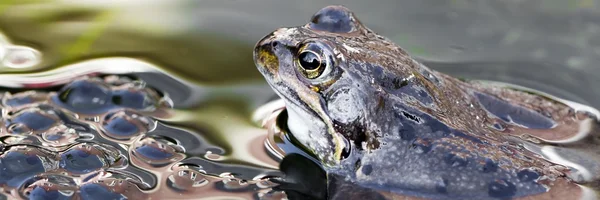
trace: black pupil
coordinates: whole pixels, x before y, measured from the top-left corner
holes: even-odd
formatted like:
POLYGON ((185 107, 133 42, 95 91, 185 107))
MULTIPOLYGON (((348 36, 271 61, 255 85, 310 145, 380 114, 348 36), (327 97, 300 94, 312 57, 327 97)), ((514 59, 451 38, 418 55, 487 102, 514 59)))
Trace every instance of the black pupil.
POLYGON ((319 58, 315 53, 311 52, 304 52, 299 55, 299 60, 301 67, 305 69, 306 70, 313 70, 318 69, 321 64, 321 62, 319 58))

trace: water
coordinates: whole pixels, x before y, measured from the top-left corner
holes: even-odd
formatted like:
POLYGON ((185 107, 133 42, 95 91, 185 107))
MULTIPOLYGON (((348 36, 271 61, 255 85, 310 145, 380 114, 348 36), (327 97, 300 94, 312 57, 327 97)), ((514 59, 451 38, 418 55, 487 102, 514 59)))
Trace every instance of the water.
MULTIPOLYGON (((3 115, 0 160, 8 175, 0 178, 3 194, 10 198, 67 199, 74 196, 90 199, 99 194, 114 198, 185 199, 211 197, 227 199, 279 199, 287 194, 270 189, 282 181, 266 179, 271 176, 279 176, 278 163, 285 153, 305 153, 292 145, 285 134, 279 134, 277 129, 267 131, 261 127, 273 127, 273 120, 282 104, 276 101, 269 105, 276 97, 252 64, 252 46, 262 36, 278 27, 304 24, 312 14, 325 5, 342 3, 355 11, 360 19, 374 30, 392 39, 434 69, 460 77, 508 82, 529 87, 569 100, 600 108, 600 90, 593 86, 600 84, 600 69, 594 65, 600 61, 600 34, 598 2, 590 0, 564 1, 447 1, 382 1, 375 3, 360 1, 317 1, 297 3, 266 0, 256 1, 87 1, 80 3, 73 1, 12 1, 0 2, 0 81, 3 115)), ((314 183, 312 192, 322 189, 319 178, 307 181, 314 183)), ((557 150, 538 149, 550 156, 557 150)), ((290 163, 306 163, 291 158, 290 163)))

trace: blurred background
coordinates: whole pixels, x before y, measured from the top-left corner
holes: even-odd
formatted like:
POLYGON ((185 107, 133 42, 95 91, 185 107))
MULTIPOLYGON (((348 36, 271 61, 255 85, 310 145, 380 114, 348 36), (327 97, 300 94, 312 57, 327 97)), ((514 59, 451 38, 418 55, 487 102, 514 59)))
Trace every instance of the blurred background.
POLYGON ((372 2, 354 0, 334 1, 220 0, 88 0, 83 1, 19 0, 2 0, 0 4, 0 29, 13 44, 22 45, 39 50, 43 56, 42 63, 28 68, 1 68, 0 73, 39 72, 85 59, 110 56, 125 56, 143 59, 153 63, 172 74, 193 82, 209 86, 260 84, 264 81, 253 65, 251 51, 256 41, 269 32, 279 27, 305 24, 312 14, 322 7, 331 4, 342 4, 354 11, 367 26, 399 44, 417 58, 435 69, 466 78, 502 81, 530 87, 568 99, 600 108, 600 90, 596 86, 600 84, 600 67, 596 66, 600 58, 600 10, 598 0, 507 0, 495 1, 473 0, 453 0, 443 1, 433 0, 411 1, 383 0, 372 2))

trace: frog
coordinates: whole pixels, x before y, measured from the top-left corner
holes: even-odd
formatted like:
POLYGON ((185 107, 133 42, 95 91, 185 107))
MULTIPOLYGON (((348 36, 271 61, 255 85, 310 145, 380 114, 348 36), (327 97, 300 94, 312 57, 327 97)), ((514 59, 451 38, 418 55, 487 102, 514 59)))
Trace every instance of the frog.
POLYGON ((351 10, 341 5, 331 5, 317 11, 305 25, 279 28, 265 36, 256 43, 253 54, 255 65, 273 91, 285 102, 286 128, 297 143, 313 155, 327 173, 328 199, 544 199, 552 198, 594 199, 598 197, 600 174, 600 129, 597 110, 591 107, 557 98, 545 93, 535 93, 525 88, 508 84, 456 78, 431 69, 415 59, 405 50, 391 40, 366 27, 351 10))

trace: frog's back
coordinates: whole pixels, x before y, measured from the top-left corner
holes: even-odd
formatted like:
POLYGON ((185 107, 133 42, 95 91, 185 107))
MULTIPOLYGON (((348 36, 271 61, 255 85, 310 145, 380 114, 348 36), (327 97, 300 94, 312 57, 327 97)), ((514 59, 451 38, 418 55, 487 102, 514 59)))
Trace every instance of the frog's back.
MULTIPOLYGON (((347 72, 363 82, 371 82, 375 87, 370 90, 377 100, 368 114, 367 126, 355 130, 365 129, 373 134, 365 136, 363 143, 354 142, 358 151, 346 158, 338 168, 329 170, 333 174, 338 174, 356 181, 360 185, 382 191, 416 197, 471 199, 545 197, 568 194, 572 197, 584 197, 589 190, 578 187, 572 180, 574 174, 583 173, 542 159, 553 155, 543 155, 531 148, 535 146, 531 141, 541 144, 540 140, 545 141, 549 148, 566 149, 556 145, 571 140, 584 131, 588 138, 599 135, 598 121, 593 112, 578 111, 563 101, 510 88, 506 86, 473 81, 465 82, 432 70, 412 59, 399 46, 365 28, 361 39, 349 39, 345 56, 356 71, 347 72), (357 46, 356 41, 364 42, 364 46, 357 46)), ((595 168, 600 162, 600 151, 593 148, 600 145, 597 141, 580 151, 571 153, 581 159, 592 158, 592 163, 585 167, 595 168)), ((598 180, 600 172, 595 172, 589 180, 598 180)))

